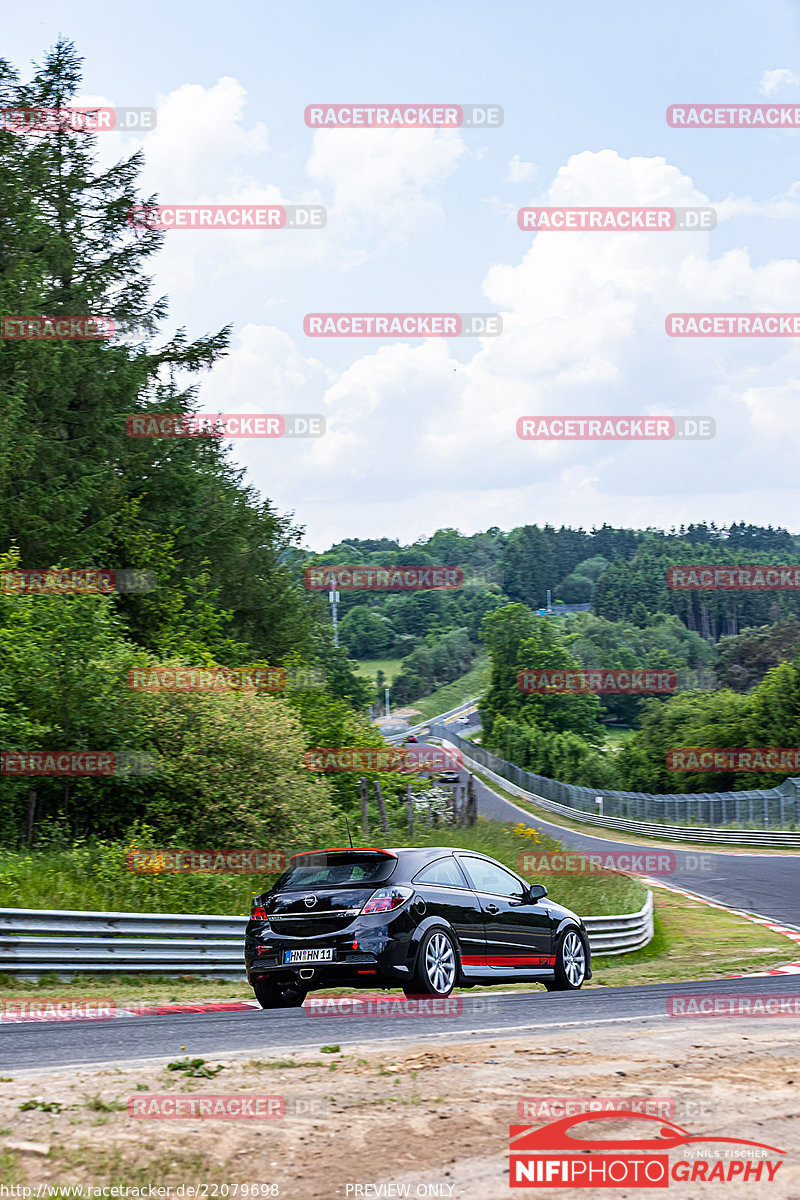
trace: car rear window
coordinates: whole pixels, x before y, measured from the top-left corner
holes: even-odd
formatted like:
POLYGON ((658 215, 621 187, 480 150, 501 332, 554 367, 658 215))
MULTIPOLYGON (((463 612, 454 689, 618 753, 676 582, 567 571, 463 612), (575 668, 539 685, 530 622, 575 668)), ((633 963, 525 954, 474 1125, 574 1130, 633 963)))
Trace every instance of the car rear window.
POLYGON ((273 890, 302 890, 313 886, 375 884, 390 879, 398 861, 393 857, 373 854, 365 855, 338 854, 330 855, 319 854, 317 861, 310 857, 290 867, 276 883, 273 890))
POLYGON ((450 856, 436 861, 427 865, 415 876, 413 882, 419 884, 432 884, 466 889, 467 884, 454 858, 450 856))

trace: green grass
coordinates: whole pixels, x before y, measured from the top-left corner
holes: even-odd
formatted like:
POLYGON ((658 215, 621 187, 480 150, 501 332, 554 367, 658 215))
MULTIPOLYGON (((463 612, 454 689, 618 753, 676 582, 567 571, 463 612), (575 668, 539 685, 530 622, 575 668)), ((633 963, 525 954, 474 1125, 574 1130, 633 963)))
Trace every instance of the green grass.
MULTIPOLYGON (((428 720, 459 705, 481 693, 488 686, 490 671, 490 664, 487 656, 480 656, 469 671, 451 683, 444 685, 427 696, 413 700, 401 707, 418 711, 420 715, 416 722, 428 720)), ((368 679, 374 684, 378 670, 383 670, 387 683, 391 684, 401 672, 402 659, 375 659, 373 660, 354 660, 356 674, 368 679)))
POLYGON ((485 690, 488 685, 490 673, 490 665, 488 657, 480 657, 468 672, 453 682, 443 686, 424 698, 412 702, 413 707, 420 712, 420 721, 428 720, 473 698, 485 690))
POLYGON ((610 749, 617 750, 637 732, 633 729, 629 729, 612 727, 608 727, 606 731, 605 740, 605 748, 610 749))
POLYGON ((352 660, 355 664, 354 670, 357 675, 368 679, 375 685, 378 670, 383 670, 388 685, 401 673, 402 658, 390 658, 385 659, 352 660))
MULTIPOLYGON (((173 874, 134 874, 126 868, 123 844, 99 843, 70 849, 26 852, 0 851, 0 907, 52 908, 55 902, 62 909, 245 915, 249 912, 252 895, 269 887, 276 875, 173 874)), ((370 845, 451 845, 483 851, 518 871, 520 854, 534 849, 555 850, 560 844, 545 836, 537 838, 518 832, 524 829, 481 819, 471 829, 431 828, 416 821, 413 838, 409 841, 405 825, 388 833, 372 832, 370 845)), ((604 876, 570 876, 568 880, 552 877, 547 880, 554 898, 587 915, 628 911, 641 906, 642 885, 612 873, 604 876)))
POLYGON ((34 851, 0 850, 0 907, 8 907, 131 912, 209 913, 244 915, 249 914, 252 896, 277 878, 276 874, 207 874, 187 873, 139 874, 127 870, 124 843, 95 842, 67 849, 34 851))
POLYGON ((592 964, 594 975, 592 986, 618 986, 727 977, 732 974, 773 968, 796 958, 796 947, 789 939, 741 917, 657 887, 654 891, 655 911, 655 936, 646 947, 628 955, 594 958, 592 964))

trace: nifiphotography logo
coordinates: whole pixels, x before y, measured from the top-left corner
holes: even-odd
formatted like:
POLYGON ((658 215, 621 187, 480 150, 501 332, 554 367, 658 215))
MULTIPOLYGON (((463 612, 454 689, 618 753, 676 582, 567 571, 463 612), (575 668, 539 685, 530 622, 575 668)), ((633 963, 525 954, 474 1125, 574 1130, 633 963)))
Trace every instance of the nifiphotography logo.
POLYGON ((509 1179, 510 1187, 571 1188, 625 1187, 666 1188, 673 1182, 734 1182, 771 1183, 782 1165, 785 1152, 765 1144, 721 1136, 696 1136, 668 1120, 639 1113, 623 1110, 566 1117, 543 1126, 511 1125, 509 1179), (597 1136, 607 1122, 637 1122, 640 1136, 597 1136), (595 1126, 593 1137, 572 1133, 573 1126, 595 1126))

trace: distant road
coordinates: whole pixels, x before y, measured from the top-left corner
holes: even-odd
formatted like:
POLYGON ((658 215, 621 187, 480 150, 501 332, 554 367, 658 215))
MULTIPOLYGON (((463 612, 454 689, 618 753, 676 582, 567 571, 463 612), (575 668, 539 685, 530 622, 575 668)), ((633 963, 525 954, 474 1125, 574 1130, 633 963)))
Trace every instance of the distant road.
MULTIPOLYGON (((677 871, 665 878, 666 882, 688 891, 716 900, 728 906, 753 912, 800 930, 800 854, 771 855, 718 852, 704 849, 697 852, 712 859, 713 875, 677 871)), ((541 829, 567 846, 581 851, 640 852, 648 848, 642 843, 618 841, 594 836, 562 827, 539 817, 498 795, 476 778, 478 810, 481 815, 497 821, 521 821, 541 829)), ((677 851, 680 862, 682 847, 670 847, 677 851)))
MULTIPOLYGON (((730 907, 758 914, 800 931, 800 854, 756 854, 719 852, 704 849, 698 853, 711 859, 712 874, 702 874, 679 870, 665 878, 665 882, 700 896, 715 900, 730 907)), ((567 847, 586 852, 641 852, 647 848, 644 843, 614 840, 572 830, 551 822, 500 796, 476 778, 478 813, 490 819, 503 822, 523 822, 541 829, 567 847)), ((456 731, 463 733, 481 726, 477 712, 469 717, 469 726, 458 726, 456 731)), ((668 846, 677 852, 680 861, 682 847, 668 846)))

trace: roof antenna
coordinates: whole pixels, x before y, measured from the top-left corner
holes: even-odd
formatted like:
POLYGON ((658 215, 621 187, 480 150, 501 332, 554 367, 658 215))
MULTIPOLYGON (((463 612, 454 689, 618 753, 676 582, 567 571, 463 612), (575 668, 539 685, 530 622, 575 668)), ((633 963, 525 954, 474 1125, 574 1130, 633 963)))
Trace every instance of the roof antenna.
POLYGON ((353 847, 352 837, 350 831, 349 823, 347 817, 343 813, 346 825, 351 849, 355 847, 353 847))

